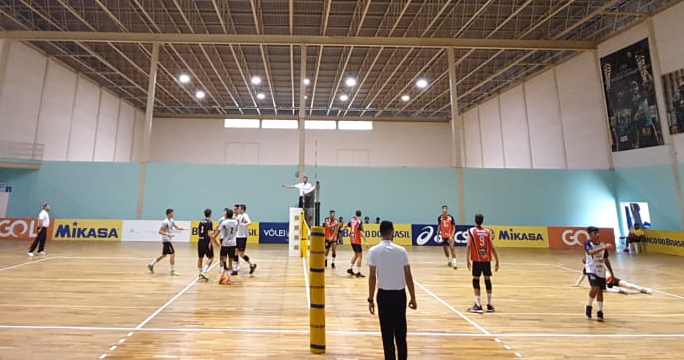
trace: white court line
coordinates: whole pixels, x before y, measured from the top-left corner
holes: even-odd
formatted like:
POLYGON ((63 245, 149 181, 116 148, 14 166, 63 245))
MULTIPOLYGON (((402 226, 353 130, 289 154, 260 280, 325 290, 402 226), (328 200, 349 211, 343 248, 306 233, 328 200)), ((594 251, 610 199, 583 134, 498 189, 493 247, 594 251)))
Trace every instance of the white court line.
MULTIPOLYGON (((105 327, 83 326, 31 326, 9 325, 0 325, 0 329, 9 330, 41 330, 64 331, 130 331, 156 333, 173 332, 200 333, 204 332, 211 333, 239 333, 284 334, 309 334, 309 330, 267 329, 223 328, 143 328, 139 329, 127 327, 105 327)), ((498 343, 502 342, 499 338, 614 338, 618 339, 625 338, 684 338, 684 334, 680 333, 654 334, 591 334, 535 333, 506 333, 502 334, 466 333, 422 332, 408 332, 406 336, 417 337, 443 337, 466 338, 491 338, 498 343)), ((326 332, 331 335, 362 336, 381 336, 381 332, 369 331, 337 331, 333 330, 326 332)), ((134 333, 128 332, 129 337, 134 333)))
MULTIPOLYGON (((95 260, 149 260, 151 257, 115 257, 93 256, 54 256, 50 258, 69 259, 75 259, 88 260, 90 259, 95 260)), ((287 261, 287 259, 275 258, 267 258, 261 259, 260 257, 259 262, 270 262, 287 261)), ((196 257, 190 257, 186 258, 182 257, 176 257, 175 259, 180 261, 185 260, 196 260, 196 257)))
POLYGON ((3 268, 0 269, 0 272, 3 271, 12 269, 26 265, 35 263, 51 259, 53 259, 56 257, 45 257, 45 258, 37 260, 33 260, 19 264, 16 265, 3 268))
POLYGON ((421 284, 414 280, 414 283, 424 291, 430 295, 465 320, 484 334, 490 335, 491 333, 481 326, 474 321, 469 318, 436 295, 421 284))
MULTIPOLYGON (((651 287, 652 292, 654 292, 669 296, 674 297, 681 299, 684 299, 684 296, 678 295, 652 288, 651 287)), ((558 264, 547 264, 553 266, 570 271, 578 273, 582 273, 583 272, 575 269, 574 269, 558 264)))
POLYGON ((310 309, 311 304, 310 295, 310 289, 308 273, 307 274, 306 258, 302 257, 302 263, 304 275, 306 290, 306 294, 307 302, 306 306, 307 310, 310 309))

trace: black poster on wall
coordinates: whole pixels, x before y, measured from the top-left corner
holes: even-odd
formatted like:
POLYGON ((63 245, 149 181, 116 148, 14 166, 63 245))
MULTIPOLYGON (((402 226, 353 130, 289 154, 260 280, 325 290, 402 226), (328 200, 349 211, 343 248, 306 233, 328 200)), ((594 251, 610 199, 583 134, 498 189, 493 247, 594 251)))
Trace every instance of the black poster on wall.
POLYGON ((609 55, 601 58, 601 67, 611 135, 612 151, 619 151, 649 147, 664 144, 658 115, 648 39, 644 39, 609 55))

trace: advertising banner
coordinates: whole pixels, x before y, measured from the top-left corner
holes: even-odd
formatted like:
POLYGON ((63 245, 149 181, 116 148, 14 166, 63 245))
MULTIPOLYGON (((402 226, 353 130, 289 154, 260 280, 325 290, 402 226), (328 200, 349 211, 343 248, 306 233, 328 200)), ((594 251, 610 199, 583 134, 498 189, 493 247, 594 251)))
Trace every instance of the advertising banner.
MULTIPOLYGON (((582 248, 585 241, 589 239, 589 235, 587 232, 585 227, 548 227, 549 245, 550 248, 582 248)), ((615 237, 613 228, 599 228, 599 234, 601 241, 615 245, 615 237)))
POLYGON ((285 222, 259 222, 259 243, 288 244, 289 223, 285 222))
MULTIPOLYGON (((124 220, 123 222, 122 241, 138 241, 161 242, 161 235, 158 233, 161 226, 162 220, 124 220)), ((173 230, 174 236, 172 242, 190 242, 190 230, 173 230)), ((191 222, 187 221, 174 221, 178 226, 184 228, 189 228, 191 222)))
MULTIPOLYGON (((0 218, 0 240, 34 240, 38 234, 38 220, 35 218, 0 218)), ((54 224, 54 220, 50 220, 50 225, 47 231, 47 240, 51 240, 52 230, 54 224)))
POLYGON ((515 247, 538 248, 549 248, 549 241, 548 232, 546 227, 533 227, 511 226, 485 226, 491 230, 492 230, 494 246, 497 247, 515 247))
POLYGON ((645 230, 646 237, 645 241, 646 251, 650 252, 681 256, 684 256, 684 233, 680 232, 675 232, 652 230, 645 230))
MULTIPOLYGON (((419 224, 412 224, 412 246, 442 246, 442 239, 437 230, 437 225, 419 224)), ((467 232, 473 225, 456 225, 455 240, 455 246, 466 246, 466 236, 467 232)))
POLYGON ((54 222, 52 240, 89 240, 112 241, 121 241, 122 227, 122 220, 91 220, 69 219, 59 219, 54 222))
POLYGON ((648 39, 644 39, 640 41, 604 57, 600 59, 611 137, 612 152, 663 145, 663 140, 656 100, 655 88, 648 39))
MULTIPOLYGON (((412 240, 412 229, 410 224, 394 224, 394 243, 401 246, 411 246, 412 240)), ((381 242, 381 238, 379 230, 379 224, 363 224, 364 229, 363 232, 366 239, 362 244, 366 246, 374 246, 381 242)), ((350 239, 346 238, 346 243, 348 243, 350 239)))
MULTIPOLYGON (((249 226, 249 234, 247 244, 259 244, 259 222, 252 222, 249 226)), ((190 229, 191 229, 189 242, 193 243, 198 243, 199 239, 198 233, 199 221, 192 221, 190 229)), ((213 229, 217 229, 218 225, 218 221, 213 221, 213 229)))
POLYGON ((680 69, 662 76, 662 81, 665 99, 665 104, 667 112, 669 130, 671 135, 684 132, 684 69, 680 69))

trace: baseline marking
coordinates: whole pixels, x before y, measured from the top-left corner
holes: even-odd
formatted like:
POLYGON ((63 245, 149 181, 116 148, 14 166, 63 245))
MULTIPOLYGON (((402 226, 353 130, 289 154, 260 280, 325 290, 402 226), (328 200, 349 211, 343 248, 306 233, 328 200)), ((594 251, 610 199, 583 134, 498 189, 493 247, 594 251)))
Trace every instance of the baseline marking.
POLYGON ((43 261, 56 258, 57 257, 45 257, 45 258, 37 260, 33 260, 19 264, 16 265, 3 268, 0 269, 0 272, 7 270, 13 269, 19 267, 26 265, 27 265, 40 262, 43 261))

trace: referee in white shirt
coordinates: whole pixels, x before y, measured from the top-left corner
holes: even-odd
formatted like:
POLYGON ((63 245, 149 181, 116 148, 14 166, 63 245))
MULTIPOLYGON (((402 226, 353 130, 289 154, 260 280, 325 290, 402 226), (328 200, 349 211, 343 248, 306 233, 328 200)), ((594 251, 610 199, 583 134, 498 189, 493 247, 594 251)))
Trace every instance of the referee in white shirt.
POLYGON ((413 280, 406 250, 392 242, 394 233, 393 222, 383 220, 380 226, 381 243, 371 248, 368 254, 369 278, 369 295, 368 300, 370 313, 374 314, 375 310, 374 297, 376 289, 376 281, 378 286, 377 296, 379 320, 381 329, 385 359, 395 359, 395 341, 399 360, 407 358, 407 350, 406 335, 407 331, 406 318, 406 298, 405 287, 408 287, 410 295, 409 307, 414 310, 417 308, 413 280))
POLYGON ((303 182, 298 183, 294 185, 282 185, 283 188, 293 188, 298 189, 299 193, 299 208, 307 208, 311 205, 307 199, 311 193, 315 190, 315 185, 308 182, 308 176, 303 176, 303 182))
POLYGON ((44 204, 42 209, 38 217, 38 234, 36 238, 29 249, 28 256, 34 256, 34 251, 38 245, 38 255, 45 255, 44 249, 47 235, 47 231, 49 227, 50 223, 49 212, 51 208, 49 204, 44 204))

